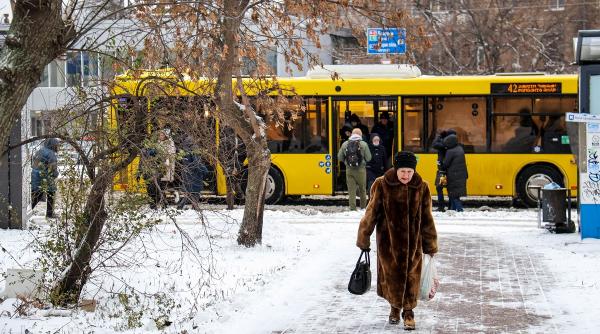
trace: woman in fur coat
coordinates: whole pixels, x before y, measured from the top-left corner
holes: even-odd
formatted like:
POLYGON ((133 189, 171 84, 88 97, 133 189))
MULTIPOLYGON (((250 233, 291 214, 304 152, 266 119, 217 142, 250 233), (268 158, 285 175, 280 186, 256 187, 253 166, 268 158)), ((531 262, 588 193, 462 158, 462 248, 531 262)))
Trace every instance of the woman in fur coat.
POLYGON ((371 189, 371 200, 360 223, 356 245, 362 250, 370 249, 370 237, 376 226, 377 254, 377 293, 391 304, 389 319, 390 324, 399 324, 401 310, 405 329, 415 329, 415 322, 413 310, 417 305, 420 286, 420 279, 423 253, 433 256, 438 251, 436 230, 431 210, 432 204, 430 192, 428 185, 415 170, 417 163, 416 156, 411 152, 397 152, 394 158, 394 168, 387 171, 383 176, 376 179, 371 189))

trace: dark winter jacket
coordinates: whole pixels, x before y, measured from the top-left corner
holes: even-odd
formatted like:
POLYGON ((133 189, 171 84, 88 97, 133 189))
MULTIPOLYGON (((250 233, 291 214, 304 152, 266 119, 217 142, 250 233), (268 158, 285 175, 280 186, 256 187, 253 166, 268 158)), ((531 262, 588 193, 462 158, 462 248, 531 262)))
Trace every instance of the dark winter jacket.
POLYGON ((203 189, 204 184, 203 183, 205 177, 208 172, 200 157, 190 152, 191 153, 186 154, 181 161, 181 165, 182 185, 185 192, 190 193, 200 193, 203 189))
POLYGON ((42 191, 55 192, 56 188, 55 180, 59 174, 57 167, 57 162, 58 140, 54 138, 51 138, 44 141, 42 148, 37 151, 34 155, 32 163, 31 182, 31 191, 33 192, 42 191))
POLYGON ((520 126, 515 129, 515 135, 510 139, 507 142, 504 146, 504 152, 513 153, 531 153, 537 140, 536 129, 533 127, 520 126))
POLYGON ((444 137, 440 134, 438 134, 435 138, 432 143, 432 148, 436 150, 438 155, 437 161, 438 165, 438 170, 441 169, 441 165, 444 159, 446 148, 444 145, 443 141, 444 137))
POLYGON ((378 177, 384 174, 387 169, 387 157, 384 145, 380 145, 376 146, 369 144, 369 148, 371 153, 371 160, 367 163, 366 167, 369 174, 373 176, 378 177))
POLYGON ((376 133, 380 136, 382 143, 386 149, 386 154, 390 155, 393 147, 394 135, 394 126, 392 121, 388 121, 387 126, 380 123, 375 124, 372 129, 370 133, 376 133))
POLYGON ((432 203, 428 185, 417 172, 408 184, 401 184, 394 169, 389 169, 383 176, 376 179, 371 189, 369 204, 359 226, 356 246, 362 249, 370 248, 370 237, 376 226, 377 254, 377 293, 392 305, 399 308, 412 309, 416 308, 419 292, 422 261, 422 253, 433 254, 438 252, 437 235, 431 209, 432 203))
POLYGON ((360 118, 356 114, 352 114, 349 119, 350 124, 352 127, 351 123, 354 122, 357 124, 352 128, 358 128, 361 130, 363 138, 364 141, 368 141, 369 137, 369 132, 368 127, 361 122, 360 118))
POLYGON ((464 150, 461 145, 458 145, 458 140, 456 135, 452 134, 444 138, 444 145, 447 149, 442 165, 442 170, 446 170, 447 180, 447 189, 449 197, 462 197, 467 195, 466 187, 466 183, 468 176, 467 168, 464 150))

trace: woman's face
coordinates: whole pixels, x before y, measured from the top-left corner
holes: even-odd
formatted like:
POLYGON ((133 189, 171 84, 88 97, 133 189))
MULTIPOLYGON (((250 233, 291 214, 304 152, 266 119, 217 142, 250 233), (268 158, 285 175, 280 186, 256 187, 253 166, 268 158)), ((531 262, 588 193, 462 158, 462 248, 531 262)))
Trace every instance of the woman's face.
POLYGON ((415 170, 411 168, 400 168, 395 172, 397 172, 397 176, 400 182, 404 184, 406 184, 410 182, 414 174, 415 170))

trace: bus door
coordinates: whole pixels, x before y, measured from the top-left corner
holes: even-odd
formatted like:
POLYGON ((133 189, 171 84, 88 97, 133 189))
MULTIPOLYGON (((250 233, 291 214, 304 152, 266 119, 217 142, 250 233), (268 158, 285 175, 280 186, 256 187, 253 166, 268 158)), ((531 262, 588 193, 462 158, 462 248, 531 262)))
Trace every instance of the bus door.
MULTIPOLYGON (((333 119, 334 126, 333 133, 334 137, 333 144, 334 174, 334 189, 339 192, 347 190, 345 167, 344 161, 338 161, 337 156, 340 148, 344 141, 348 140, 353 128, 360 128, 363 135, 363 140, 369 143, 370 137, 374 130, 380 135, 382 145, 386 146, 386 152, 390 157, 397 147, 395 129, 396 120, 397 122, 398 108, 397 97, 337 97, 332 99, 333 119)), ((388 156, 388 167, 391 159, 388 156)))

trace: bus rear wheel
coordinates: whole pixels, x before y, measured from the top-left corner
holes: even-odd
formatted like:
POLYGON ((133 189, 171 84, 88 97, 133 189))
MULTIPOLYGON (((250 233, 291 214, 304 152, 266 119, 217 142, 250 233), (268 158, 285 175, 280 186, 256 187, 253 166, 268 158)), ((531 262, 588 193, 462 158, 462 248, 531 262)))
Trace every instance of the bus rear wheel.
POLYGON ((271 205, 276 204, 282 200, 284 196, 284 183, 282 174, 276 169, 272 167, 270 167, 267 177, 266 183, 265 196, 265 204, 271 205))
POLYGON ((529 189, 530 186, 539 186, 543 187, 547 184, 554 182, 558 184, 562 187, 564 186, 563 175, 556 169, 546 165, 533 165, 535 166, 528 167, 519 174, 516 184, 517 188, 517 196, 521 203, 528 207, 536 207, 537 205, 538 195, 536 189, 529 189))

